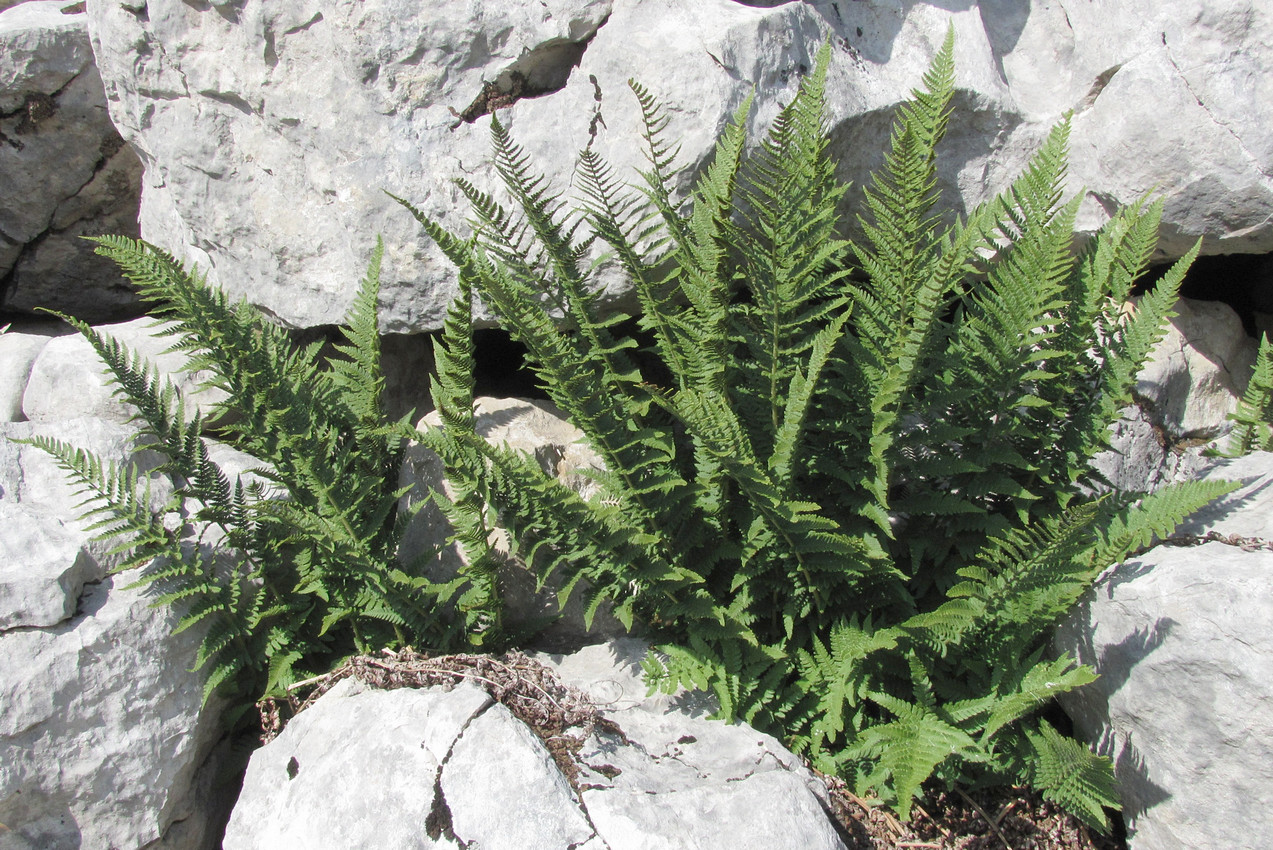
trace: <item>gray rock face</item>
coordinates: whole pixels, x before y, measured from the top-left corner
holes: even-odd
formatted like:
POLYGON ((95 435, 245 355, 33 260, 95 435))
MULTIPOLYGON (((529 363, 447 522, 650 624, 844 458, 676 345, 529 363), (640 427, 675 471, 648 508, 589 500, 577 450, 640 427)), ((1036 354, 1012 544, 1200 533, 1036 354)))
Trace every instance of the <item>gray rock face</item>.
POLYGON ((587 688, 607 702, 606 716, 619 725, 628 740, 607 731, 592 734, 580 752, 580 796, 575 794, 540 741, 523 724, 470 683, 451 689, 370 691, 347 679, 294 719, 279 737, 254 754, 225 839, 225 850, 274 847, 321 848, 387 847, 579 850, 676 849, 837 850, 844 847, 819 802, 822 786, 777 741, 745 726, 706 720, 692 700, 646 699, 635 667, 645 648, 636 641, 619 641, 571 655, 543 657, 570 684, 587 688))
MULTIPOLYGON (((137 578, 136 570, 106 579, 106 569, 119 560, 107 552, 110 544, 90 541, 85 522, 78 520, 82 498, 46 453, 14 441, 43 434, 92 450, 103 460, 153 466, 154 459, 133 450, 134 427, 105 419, 79 417, 0 423, 0 824, 0 847, 51 850, 98 847, 122 850, 213 850, 215 839, 214 747, 222 735, 219 704, 201 707, 203 674, 191 673, 200 636, 198 628, 173 636, 176 615, 167 607, 154 608, 149 594, 124 587, 137 578)), ((75 416, 73 401, 61 410, 64 417, 75 416)), ((161 480, 155 496, 165 493, 161 480)))
MULTIPOLYGON (((382 326, 393 333, 437 329, 452 291, 453 271, 414 223, 381 189, 405 196, 447 226, 464 231, 467 207, 451 180, 462 176, 495 190, 486 119, 474 117, 493 106, 558 189, 568 189, 576 150, 589 144, 610 159, 621 176, 645 165, 638 142, 638 110, 625 82, 635 76, 663 100, 690 173, 703 166, 719 131, 754 84, 757 102, 749 124, 763 129, 793 93, 828 35, 836 46, 829 80, 833 151, 842 157, 842 176, 857 182, 880 161, 894 106, 916 85, 949 26, 956 29, 959 88, 940 182, 955 204, 973 205, 1004 186, 1063 112, 1074 110, 1072 185, 1087 186, 1080 226, 1091 231, 1115 208, 1157 188, 1167 200, 1161 255, 1178 257, 1200 235, 1208 252, 1273 251, 1273 96, 1265 69, 1273 62, 1273 14, 1258 0, 1028 4, 991 0, 949 8, 893 1, 740 4, 731 0, 548 0, 540 4, 363 2, 336 9, 316 1, 240 6, 150 0, 144 14, 120 3, 89 0, 90 27, 115 122, 147 163, 141 225, 145 237, 212 270, 222 284, 296 326, 334 323, 351 298, 377 232, 387 247, 382 326)), ((606 279, 606 294, 622 299, 624 283, 606 279)))
POLYGON ((1163 428, 1169 441, 1175 443, 1187 440, 1213 440, 1230 431, 1229 414, 1233 412, 1245 391, 1255 364, 1258 344, 1246 334, 1240 318, 1232 308, 1220 302, 1182 299, 1174 306, 1177 313, 1137 380, 1136 394, 1154 421, 1163 428))
POLYGON ((1273 818, 1257 789, 1273 787, 1273 748, 1266 730, 1273 727, 1273 642, 1267 625, 1273 621, 1273 553, 1268 552, 1266 488, 1273 471, 1273 455, 1260 455, 1216 464, 1207 476, 1247 481, 1246 487, 1207 509, 1180 530, 1186 534, 1237 534, 1249 540, 1180 547, 1162 546, 1118 566, 1104 576, 1059 629, 1055 644, 1095 667, 1102 678, 1070 696, 1066 706, 1084 737, 1115 759, 1132 850, 1170 850, 1203 847, 1259 848, 1273 826, 1273 818))
POLYGON ((87 16, 62 0, 23 3, 0 13, 0 309, 28 312, 39 306, 71 311, 90 321, 103 321, 136 313, 136 299, 112 263, 92 254, 92 246, 77 237, 107 233, 136 235, 142 165, 109 121, 102 82, 95 67, 88 37, 87 16))
MULTIPOLYGON (((114 422, 128 422, 135 414, 135 408, 116 395, 116 384, 87 339, 77 333, 50 340, 34 360, 23 396, 23 417, 32 421, 53 421, 73 416, 91 416, 114 422)), ((170 325, 157 323, 148 317, 116 324, 96 326, 96 330, 146 358, 181 391, 191 413, 197 410, 206 415, 211 404, 226 397, 223 391, 212 389, 200 389, 200 385, 208 376, 203 373, 187 373, 180 371, 187 361, 182 353, 166 353, 177 339, 161 334, 170 325)))
POLYGON ((31 510, 11 500, 0 500, 0 523, 5 528, 0 540, 0 632, 18 626, 51 627, 73 616, 83 584, 100 576, 99 566, 83 547, 83 537, 65 528, 60 520, 31 510))
POLYGON ((198 802, 189 791, 196 771, 221 732, 215 711, 200 712, 201 680, 189 673, 199 638, 192 632, 171 636, 174 620, 168 609, 154 609, 142 592, 123 589, 133 576, 123 575, 87 587, 75 617, 48 628, 24 628, 0 632, 0 820, 10 830, 0 840, 20 839, 43 850, 69 850, 92 847, 138 850, 159 839, 171 824, 193 816, 198 802))
POLYGON ((1247 389, 1259 345, 1246 334, 1242 322, 1232 308, 1220 302, 1180 299, 1175 306, 1176 314, 1138 377, 1133 391, 1135 403, 1124 410, 1121 419, 1114 425, 1110 449, 1094 458, 1094 464, 1116 489, 1151 491, 1164 484, 1190 477, 1205 465, 1201 457, 1204 446, 1222 442, 1233 426, 1228 418, 1247 389))
POLYGON ((742 723, 726 724, 706 718, 716 706, 704 693, 647 696, 639 665, 648 649, 642 642, 628 638, 588 647, 570 655, 539 656, 566 683, 587 693, 623 731, 629 743, 596 734, 586 742, 581 755, 586 778, 581 778, 583 805, 610 850, 655 850, 659 848, 711 848, 749 850, 776 848, 835 850, 844 846, 824 811, 825 787, 779 741, 742 723))
POLYGON ((26 332, 25 328, 21 331, 11 328, 0 336, 0 422, 22 421, 26 418, 22 408, 22 400, 34 361, 52 334, 26 332))
POLYGON ((1240 458, 1211 460, 1196 476, 1208 480, 1222 480, 1243 482, 1241 487, 1204 508, 1185 520, 1178 529, 1178 533, 1203 536, 1210 532, 1227 537, 1233 536, 1273 542, 1273 453, 1257 452, 1240 458))

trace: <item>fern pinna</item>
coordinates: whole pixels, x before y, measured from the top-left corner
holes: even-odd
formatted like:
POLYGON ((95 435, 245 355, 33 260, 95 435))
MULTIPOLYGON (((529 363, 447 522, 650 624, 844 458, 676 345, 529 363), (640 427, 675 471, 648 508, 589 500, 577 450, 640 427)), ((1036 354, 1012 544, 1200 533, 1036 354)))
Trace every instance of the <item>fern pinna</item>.
POLYGON ((208 417, 219 425, 216 437, 262 462, 249 476, 232 480, 210 456, 205 417, 190 415, 177 391, 140 357, 83 323, 63 315, 89 340, 114 376, 120 394, 136 408, 140 429, 139 447, 155 449, 165 458, 159 469, 176 484, 169 499, 153 504, 149 479, 130 466, 112 465, 60 441, 38 437, 30 441, 52 454, 81 489, 100 536, 114 540, 126 556, 115 572, 142 566, 139 584, 156 589, 156 603, 179 606, 181 630, 200 624, 205 630, 196 666, 209 666, 204 699, 218 687, 243 710, 264 693, 275 693, 303 675, 325 671, 341 656, 405 643, 444 649, 463 639, 463 624, 446 614, 446 603, 471 584, 465 577, 435 585, 398 563, 400 472, 407 420, 391 424, 382 413, 380 347, 376 313, 381 251, 379 244, 341 332, 342 338, 325 354, 322 340, 298 349, 284 330, 244 303, 235 304, 161 249, 122 237, 97 238, 98 252, 118 262, 173 341, 172 349, 189 355, 184 370, 212 375, 207 384, 225 392, 208 417))
POLYGON ((999 197, 945 228, 939 224, 935 151, 946 126, 954 84, 951 38, 896 121, 884 167, 866 189, 857 245, 840 238, 844 193, 828 154, 823 100, 830 45, 764 139, 748 156, 744 126, 750 103, 741 106, 684 204, 674 198, 675 146, 664 137, 669 118, 645 87, 631 83, 643 118, 649 168, 631 188, 591 148, 582 151, 576 172, 582 202, 572 211, 533 167, 497 117, 492 122, 494 161, 513 208, 464 179, 456 182, 473 207, 474 236, 461 239, 405 203, 460 270, 462 296, 439 346, 445 369, 434 390, 445 423, 418 436, 441 454, 473 511, 495 512, 539 575, 564 574, 563 597, 581 587, 629 624, 640 621, 663 641, 645 664, 650 686, 710 688, 719 698, 721 716, 744 718, 783 735, 817 764, 885 797, 903 814, 930 776, 949 783, 1029 783, 1101 829, 1116 801, 1110 764, 1054 729, 1039 713, 1056 695, 1093 679, 1090 669, 1044 655, 1047 630, 1101 571, 1218 494, 1224 485, 1185 484, 1156 493, 1083 498, 1095 482, 1089 469, 1172 305, 1192 252, 1166 273, 1129 317, 1122 309, 1153 248, 1161 206, 1151 202, 1120 212, 1076 257, 1070 252, 1076 202, 1061 203, 1068 123, 1058 125, 1021 178, 999 197), (455 369, 472 345, 464 317, 475 294, 525 346, 545 389, 605 460, 601 494, 586 501, 518 454, 477 439, 470 423, 472 378, 455 369), (634 337, 601 313, 585 262, 594 235, 608 245, 643 307, 634 337))

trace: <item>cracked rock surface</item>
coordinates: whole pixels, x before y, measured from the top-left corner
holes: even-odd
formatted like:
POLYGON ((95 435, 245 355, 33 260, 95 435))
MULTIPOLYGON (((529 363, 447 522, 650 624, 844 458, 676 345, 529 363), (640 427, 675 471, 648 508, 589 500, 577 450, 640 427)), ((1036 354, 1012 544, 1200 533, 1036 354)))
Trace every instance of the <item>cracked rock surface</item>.
POLYGON ((125 145, 109 118, 103 86, 89 43, 86 13, 65 13, 75 7, 61 0, 22 3, 0 13, 0 309, 27 312, 41 306, 72 312, 92 322, 137 314, 137 299, 111 262, 93 254, 92 246, 77 237, 106 233, 139 234, 137 221, 142 169, 136 154, 125 145))
MULTIPOLYGON (((957 31, 958 88, 938 181, 952 204, 968 208, 1006 186, 1061 115, 1073 109, 1071 188, 1085 191, 1079 227, 1091 232, 1116 208, 1156 189, 1167 201, 1159 258, 1180 256, 1202 235, 1205 253, 1273 252, 1273 84, 1264 70, 1273 64, 1273 11, 1264 0, 1136 0, 930 4, 880 0, 744 3, 733 0, 545 0, 539 3, 411 3, 375 0, 337 6, 312 0, 283 4, 233 4, 151 0, 144 7, 89 0, 90 25, 114 120, 147 163, 141 225, 145 237, 212 270, 216 280, 295 326, 337 323, 352 298, 377 233, 386 239, 382 329, 399 334, 438 329, 453 291, 454 271, 410 217, 380 190, 402 195, 447 227, 464 233, 469 209, 451 180, 461 176, 496 192, 486 115, 495 110, 558 190, 569 190, 576 151, 590 145, 630 180, 645 164, 639 142, 639 111, 626 82, 635 77, 663 101, 689 174, 704 166, 720 130, 754 85, 753 136, 790 100, 828 36, 835 45, 828 86, 832 151, 855 186, 881 159, 894 108, 915 87, 950 25, 957 31)), ((613 275, 600 281, 607 304, 627 298, 626 283, 613 275)))
MULTIPOLYGON (((3 850, 101 848, 128 850, 212 850, 217 839, 214 817, 224 791, 216 782, 222 733, 219 702, 202 705, 203 673, 192 672, 200 639, 199 628, 173 636, 176 616, 168 607, 152 608, 153 595, 127 586, 138 578, 136 570, 106 578, 107 568, 118 561, 105 542, 92 541, 78 507, 82 499, 45 452, 14 441, 42 434, 91 450, 107 462, 135 462, 142 468, 153 468, 155 458, 134 449, 134 426, 82 414, 93 407, 89 399, 64 397, 61 406, 45 405, 46 419, 0 423, 0 825, 0 846, 3 850)), ((166 491, 161 480, 154 494, 162 499, 166 491)))
POLYGON ((1243 481, 1242 488, 1214 503, 1181 526, 1182 542, 1202 545, 1161 545, 1108 571, 1059 628, 1054 646, 1095 667, 1101 678, 1062 699, 1082 735, 1115 761, 1132 850, 1172 850, 1203 847, 1261 848, 1273 825, 1273 816, 1258 790, 1273 787, 1273 745, 1267 731, 1273 727, 1273 594, 1273 532, 1269 520, 1269 491, 1273 478, 1273 454, 1257 453, 1241 459, 1215 461, 1201 474, 1207 478, 1243 481))
MULTIPOLYGON (((167 609, 154 609, 144 592, 124 588, 136 575, 131 573, 84 586, 74 616, 50 627, 22 627, 0 632, 0 820, 8 829, 0 834, 0 846, 64 850, 93 847, 138 850, 161 841, 170 824, 192 818, 201 803, 190 792, 198 768, 221 732, 215 710, 201 711, 201 680, 190 673, 199 639, 197 634, 170 635, 175 619, 167 609)), ((188 848, 206 846, 193 840, 188 848)))
POLYGON ((831 850, 844 847, 820 801, 826 791, 779 742, 742 724, 729 725, 705 719, 708 708, 701 695, 645 698, 637 665, 646 645, 632 639, 619 639, 569 655, 539 656, 566 684, 587 690, 614 725, 597 726, 578 752, 576 790, 563 775, 541 740, 507 710, 469 682, 452 688, 369 690, 356 679, 344 679, 289 723, 279 736, 254 754, 224 843, 225 850, 277 847, 338 849, 359 847, 578 850, 753 848, 769 850, 831 850))

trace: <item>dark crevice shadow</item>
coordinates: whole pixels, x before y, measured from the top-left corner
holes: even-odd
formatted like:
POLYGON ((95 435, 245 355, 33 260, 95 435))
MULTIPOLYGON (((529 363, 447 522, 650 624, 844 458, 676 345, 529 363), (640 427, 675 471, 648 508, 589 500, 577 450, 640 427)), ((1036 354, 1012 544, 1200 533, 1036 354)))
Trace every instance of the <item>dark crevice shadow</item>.
POLYGON ((515 61, 500 71, 492 81, 484 82, 481 90, 470 104, 463 110, 450 109, 456 120, 451 126, 452 131, 465 123, 472 123, 480 117, 510 106, 520 100, 539 97, 559 91, 565 87, 574 69, 578 67, 588 46, 606 20, 602 20, 595 29, 576 38, 555 38, 527 50, 515 61))

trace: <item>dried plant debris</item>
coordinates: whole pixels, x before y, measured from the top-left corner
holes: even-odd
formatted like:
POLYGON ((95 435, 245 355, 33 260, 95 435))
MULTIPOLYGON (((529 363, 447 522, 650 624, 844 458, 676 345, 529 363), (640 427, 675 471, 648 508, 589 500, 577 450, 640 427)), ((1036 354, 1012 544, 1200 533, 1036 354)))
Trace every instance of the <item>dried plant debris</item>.
POLYGON ((263 744, 277 736, 290 719, 306 709, 341 680, 352 677, 376 689, 450 687, 464 680, 479 686, 540 737, 565 776, 575 787, 578 768, 576 756, 585 741, 595 730, 623 736, 621 731, 581 692, 562 683, 550 669, 517 650, 499 656, 468 654, 432 656, 407 648, 396 652, 384 648, 378 656, 352 657, 336 670, 291 685, 287 698, 269 698, 259 702, 263 744))
POLYGON ((848 850, 901 850, 905 848, 928 848, 932 850, 1125 850, 1126 844, 1117 838, 1097 834, 1067 812, 1025 787, 1008 787, 965 792, 958 789, 951 791, 930 789, 914 806, 914 815, 909 822, 901 822, 877 801, 857 797, 840 778, 821 775, 828 788, 833 812, 840 825, 848 850))
MULTIPOLYGON (((563 684, 551 670, 518 650, 498 656, 465 654, 431 656, 408 648, 396 652, 386 649, 375 656, 354 657, 332 672, 293 684, 286 697, 265 699, 258 703, 264 744, 277 737, 289 720, 306 709, 340 681, 352 677, 376 689, 449 687, 465 681, 478 685, 536 733, 576 792, 580 794, 578 753, 588 737, 596 731, 626 741, 626 736, 582 691, 563 684)), ((1026 788, 1006 788, 976 791, 931 791, 915 804, 911 822, 901 822, 877 801, 858 797, 837 777, 818 774, 828 787, 831 807, 848 850, 905 850, 910 847, 944 850, 1121 850, 1126 846, 1118 840, 1092 833, 1081 822, 1026 788)))

